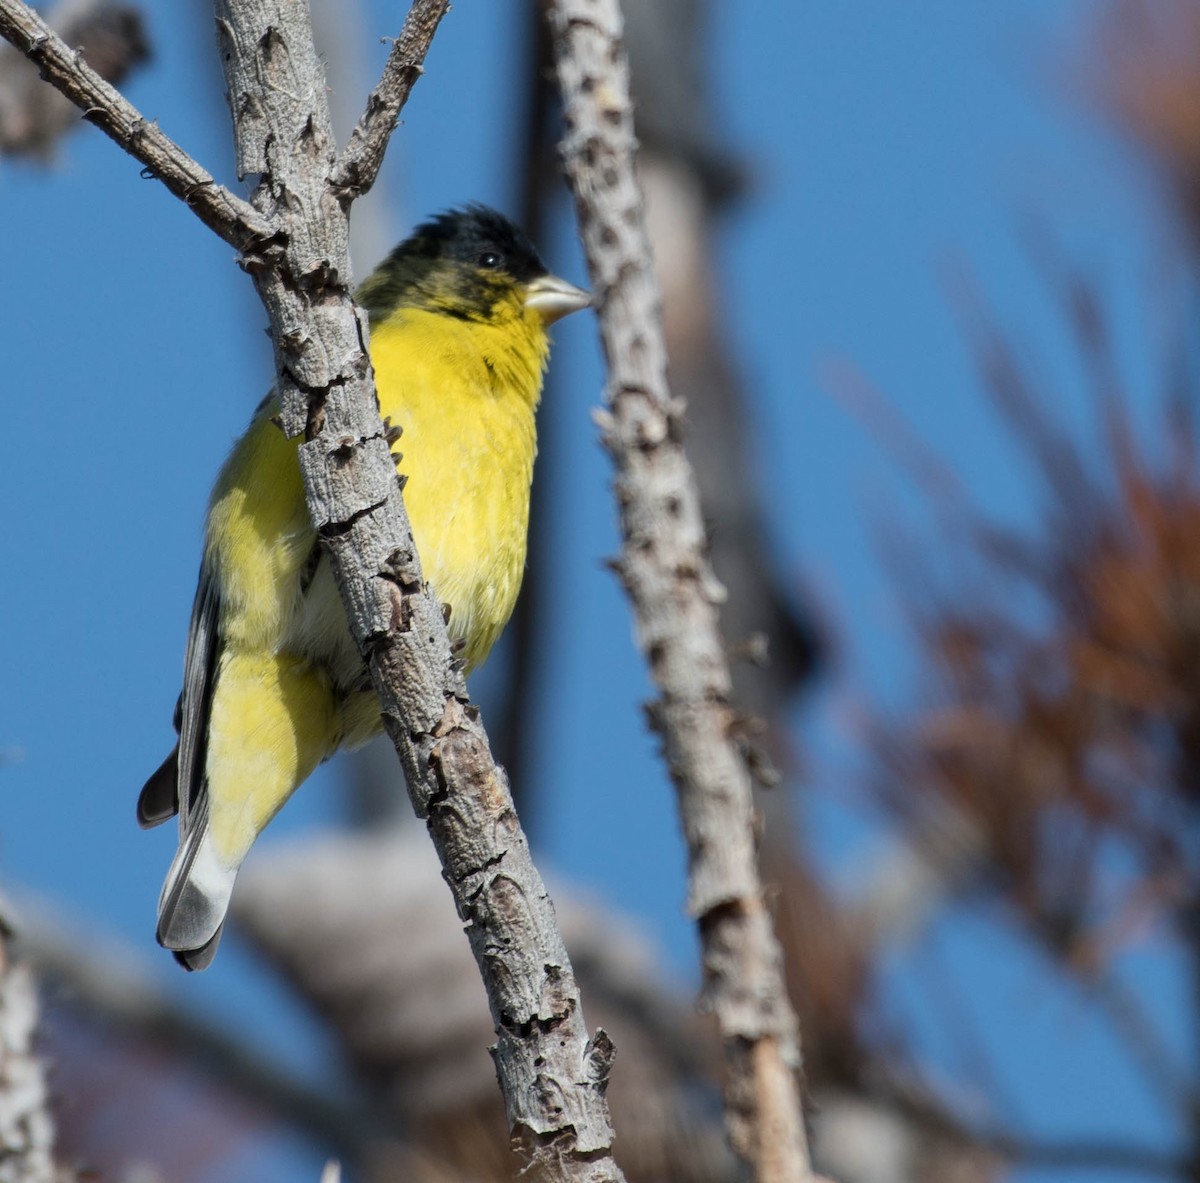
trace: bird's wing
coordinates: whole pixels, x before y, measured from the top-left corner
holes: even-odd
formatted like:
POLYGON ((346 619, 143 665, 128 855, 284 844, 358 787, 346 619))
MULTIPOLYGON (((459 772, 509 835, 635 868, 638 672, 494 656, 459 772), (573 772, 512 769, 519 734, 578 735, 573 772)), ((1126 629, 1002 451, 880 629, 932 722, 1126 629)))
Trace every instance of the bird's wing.
POLYGON ((179 812, 182 838, 193 828, 193 816, 204 798, 207 733, 219 647, 219 602, 215 581, 206 564, 202 569, 192 611, 185 660, 184 684, 175 709, 174 727, 181 737, 174 749, 143 786, 137 805, 137 821, 144 828, 155 827, 179 812))
POLYGON ((214 573, 207 562, 202 565, 190 622, 185 656, 183 685, 180 698, 177 790, 181 835, 188 835, 192 815, 199 809, 204 799, 207 738, 219 652, 219 594, 214 573))
MULTIPOLYGON (((202 567, 192 612, 185 655, 183 686, 175 715, 180 738, 173 756, 175 803, 179 813, 180 843, 159 898, 157 939, 189 970, 206 968, 215 953, 236 870, 214 859, 208 828, 209 798, 206 770, 208 734, 221 647, 220 632, 220 600, 215 576, 207 561, 202 567)), ((148 783, 138 810, 148 813, 154 806, 145 800, 173 763, 171 757, 148 783)))

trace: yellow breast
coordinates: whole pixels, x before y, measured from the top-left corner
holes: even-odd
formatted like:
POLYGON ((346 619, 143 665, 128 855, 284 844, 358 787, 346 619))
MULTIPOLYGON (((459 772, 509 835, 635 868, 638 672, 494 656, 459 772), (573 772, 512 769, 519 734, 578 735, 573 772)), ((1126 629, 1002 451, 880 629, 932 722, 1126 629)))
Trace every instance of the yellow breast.
POLYGON ((403 427, 398 470, 408 478, 403 493, 426 578, 441 600, 451 605, 450 632, 464 643, 464 657, 470 667, 482 662, 513 610, 524 567, 532 470, 536 450, 535 413, 548 344, 541 326, 522 317, 516 325, 464 321, 426 310, 402 309, 372 331, 371 350, 382 414, 403 427))
MULTIPOLYGON (((487 321, 466 320, 427 310, 402 308, 372 328, 371 353, 382 414, 403 427, 398 471, 408 477, 404 495, 425 577, 441 600, 451 605, 450 630, 469 669, 483 661, 512 612, 524 568, 531 478, 536 448, 535 413, 549 343, 541 323, 514 304, 511 316, 494 316, 487 321)), ((228 642, 305 656, 328 668, 334 684, 345 684, 361 664, 349 635, 327 562, 304 592, 300 580, 316 539, 307 520, 294 442, 285 439, 271 418, 278 408, 267 406, 234 450, 215 490, 209 518, 207 557, 219 569, 223 600, 223 632, 228 642)))

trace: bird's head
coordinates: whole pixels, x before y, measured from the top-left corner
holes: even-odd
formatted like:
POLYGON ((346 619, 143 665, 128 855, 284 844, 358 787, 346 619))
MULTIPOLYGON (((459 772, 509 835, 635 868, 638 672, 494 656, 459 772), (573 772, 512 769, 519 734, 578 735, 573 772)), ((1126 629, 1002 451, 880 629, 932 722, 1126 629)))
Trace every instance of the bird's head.
POLYGON ((421 225, 389 255, 358 291, 357 298, 376 324, 401 307, 424 308, 467 321, 495 323, 515 317, 534 320, 543 328, 592 302, 586 292, 550 274, 528 237, 507 218, 486 206, 475 204, 448 211, 421 225))

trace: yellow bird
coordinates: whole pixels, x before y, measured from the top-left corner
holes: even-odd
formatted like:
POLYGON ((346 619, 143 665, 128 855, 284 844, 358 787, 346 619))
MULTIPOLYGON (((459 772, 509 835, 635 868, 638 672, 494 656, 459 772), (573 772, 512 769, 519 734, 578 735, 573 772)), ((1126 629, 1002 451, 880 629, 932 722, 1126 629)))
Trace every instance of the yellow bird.
MULTIPOLYGON (((316 766, 341 747, 362 743, 381 729, 378 703, 348 626, 329 563, 308 518, 298 464, 298 441, 286 438, 278 423, 279 403, 268 397, 220 471, 209 506, 199 580, 186 648, 183 688, 176 711, 177 747, 141 790, 137 813, 143 828, 180 814, 180 843, 159 899, 157 938, 187 969, 202 969, 212 961, 239 867, 259 833, 316 766)), ((449 630, 469 670, 484 660, 513 610, 524 568, 531 477, 536 448, 535 415, 549 350, 548 325, 589 303, 587 293, 549 274, 528 239, 506 217, 474 204, 433 218, 397 247, 355 295, 370 317, 370 348, 382 416, 403 430, 404 497, 427 581, 450 609, 449 630)))

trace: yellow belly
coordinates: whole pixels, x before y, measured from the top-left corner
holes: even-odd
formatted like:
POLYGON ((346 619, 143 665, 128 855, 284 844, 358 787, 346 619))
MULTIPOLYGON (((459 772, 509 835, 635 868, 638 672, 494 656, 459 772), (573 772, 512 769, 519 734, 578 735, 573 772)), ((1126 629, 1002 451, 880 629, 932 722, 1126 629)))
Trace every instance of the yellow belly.
MULTIPOLYGON (((371 347, 382 414, 403 427, 398 470, 408 478, 404 496, 426 579, 451 610, 450 630, 469 668, 482 662, 511 614, 524 568, 531 477, 536 447, 534 416, 545 350, 527 350, 533 364, 514 363, 485 348, 491 329, 420 311, 408 311, 373 329, 371 347)), ((268 404, 236 447, 217 483, 209 518, 205 560, 217 569, 222 601, 222 635, 226 645, 308 657, 340 686, 361 669, 327 562, 321 562, 305 594, 300 581, 316 540, 307 516, 296 455, 297 441, 287 440, 272 419, 278 408, 268 404)))
MULTIPOLYGON (((257 834, 314 766, 341 746, 361 743, 380 730, 379 708, 348 626, 327 558, 312 566, 316 538, 305 505, 295 442, 271 420, 279 408, 268 403, 236 446, 217 482, 207 524, 205 556, 219 588, 221 652, 210 724, 207 768, 213 836, 220 858, 235 866, 257 834)), ((403 427, 398 471, 408 476, 404 497, 427 582, 451 610, 449 627, 468 669, 483 661, 513 610, 524 567, 531 477, 535 451, 534 417, 545 350, 525 350, 533 366, 486 349, 492 328, 423 312, 404 312, 373 329, 371 348, 382 414, 403 427)))

